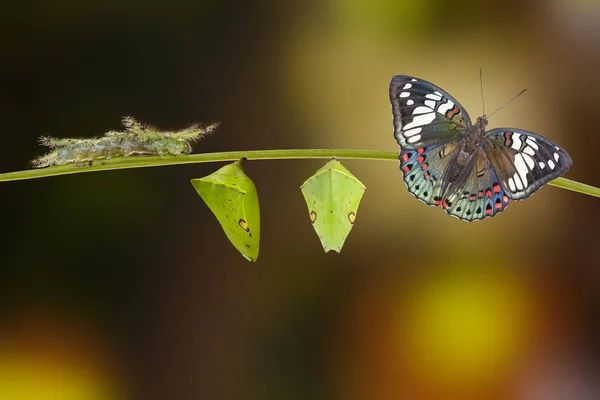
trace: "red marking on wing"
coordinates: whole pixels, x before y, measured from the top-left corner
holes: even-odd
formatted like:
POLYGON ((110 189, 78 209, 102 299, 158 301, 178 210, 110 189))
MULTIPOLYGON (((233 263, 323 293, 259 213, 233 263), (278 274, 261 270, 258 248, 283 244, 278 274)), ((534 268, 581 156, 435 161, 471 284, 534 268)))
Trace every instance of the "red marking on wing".
POLYGON ((489 188, 486 192, 486 194, 485 194, 487 198, 493 197, 492 196, 492 192, 489 188))
POLYGON ((417 151, 418 154, 422 154, 423 153, 425 149, 423 148, 418 148, 417 151))
POLYGON ((418 163, 424 163, 422 162, 426 159, 425 158, 424 156, 419 156, 417 159, 418 163))
POLYGON ((502 208, 502 204, 500 203, 496 203, 495 206, 496 209, 500 209, 502 208))
POLYGON ((481 191, 480 190, 479 195, 480 198, 483 197, 483 191, 481 191))
POLYGON ((435 203, 435 205, 438 205, 442 202, 440 200, 436 200, 435 203))
POLYGON ((490 208, 488 209, 486 209, 486 213, 487 215, 491 215, 493 210, 490 208))
POLYGON ((470 201, 474 201, 476 199, 476 195, 472 195, 471 197, 470 195, 470 201))
POLYGON ((493 189, 494 193, 499 193, 501 191, 500 186, 499 184, 494 184, 493 189))
POLYGON ((409 157, 408 153, 404 153, 402 156, 402 158, 403 162, 407 162, 409 158, 409 157))
POLYGON ((443 207, 446 208, 448 207, 448 204, 446 200, 444 200, 443 203, 443 207))
POLYGON ((425 175, 424 173, 425 177, 425 179, 429 179, 429 172, 427 171, 425 171, 425 175))
POLYGON ((404 172, 408 173, 410 170, 409 166, 407 165, 406 164, 403 168, 404 172))
POLYGON ((456 105, 452 110, 450 110, 446 113, 446 117, 449 119, 453 119, 452 118, 461 111, 459 109, 456 105))
POLYGON ((423 170, 426 170, 428 168, 428 164, 426 163, 424 163, 421 165, 423 170))
POLYGON ((508 197, 505 195, 504 194, 503 199, 504 203, 508 203, 509 201, 508 197))

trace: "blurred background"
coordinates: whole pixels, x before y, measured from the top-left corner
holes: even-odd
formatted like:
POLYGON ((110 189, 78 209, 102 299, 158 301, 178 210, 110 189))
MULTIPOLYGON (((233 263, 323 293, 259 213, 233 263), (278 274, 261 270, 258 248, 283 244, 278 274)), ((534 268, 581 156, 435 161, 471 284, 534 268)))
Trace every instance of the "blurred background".
MULTIPOLYGON (((492 219, 467 224, 419 202, 406 189, 396 161, 347 161, 343 163, 367 186, 356 224, 341 254, 324 253, 310 223, 299 186, 326 161, 250 161, 245 168, 258 187, 262 218, 261 252, 257 264, 248 263, 227 241, 218 223, 188 181, 209 174, 221 165, 210 164, 104 172, 0 184, 0 399, 447 399, 586 400, 600 397, 600 275, 598 199, 548 186, 492 219)), ((210 1, 93 1, 17 1, 0 6, 0 109, 2 149, 0 172, 28 169, 30 160, 46 151, 37 145, 38 136, 91 137, 120 128, 120 117, 128 114, 165 129, 178 129, 195 122, 222 121, 216 133, 195 145, 195 152, 290 148, 361 148, 396 151, 388 93, 389 80, 396 74, 413 75, 435 83, 460 100, 474 119, 481 111, 478 69, 483 68, 486 106, 489 113, 526 87, 528 92, 491 119, 489 128, 507 126, 538 132, 564 146, 575 160, 566 177, 599 187, 600 41, 600 4, 590 0, 470 1, 394 0, 210 1)))

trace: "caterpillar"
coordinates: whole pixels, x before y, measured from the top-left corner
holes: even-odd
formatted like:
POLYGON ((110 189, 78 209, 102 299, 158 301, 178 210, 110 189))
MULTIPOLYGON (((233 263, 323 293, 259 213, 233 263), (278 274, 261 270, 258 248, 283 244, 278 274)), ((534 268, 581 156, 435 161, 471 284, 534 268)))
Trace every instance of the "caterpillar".
POLYGON ((126 157, 134 155, 170 155, 189 154, 191 150, 191 143, 209 134, 217 127, 216 123, 206 126, 194 125, 179 131, 160 131, 153 127, 142 124, 130 116, 125 116, 122 120, 125 131, 109 131, 103 137, 86 139, 80 138, 66 138, 40 137, 39 143, 50 148, 50 152, 33 160, 32 165, 37 168, 73 163, 80 164, 92 164, 94 160, 122 156, 126 157))

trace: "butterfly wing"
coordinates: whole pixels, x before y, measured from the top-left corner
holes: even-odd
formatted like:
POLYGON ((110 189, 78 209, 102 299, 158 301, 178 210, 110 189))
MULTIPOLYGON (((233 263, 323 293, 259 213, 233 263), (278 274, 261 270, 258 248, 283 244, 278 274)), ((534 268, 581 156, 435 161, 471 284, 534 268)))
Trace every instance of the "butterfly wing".
POLYGON ((462 133, 471 125, 470 118, 462 106, 451 96, 443 90, 429 82, 409 76, 397 75, 392 78, 389 91, 394 121, 394 136, 402 149, 416 149, 447 142, 458 137, 462 133))
POLYGON ((449 214, 463 220, 470 221, 477 220, 493 216, 502 211, 509 205, 509 198, 500 184, 494 169, 489 160, 486 153, 483 149, 479 149, 475 155, 476 159, 463 185, 452 193, 447 196, 442 205, 445 211, 449 214))
POLYGON ((510 199, 518 200, 526 198, 546 183, 562 175, 572 164, 572 159, 566 151, 545 137, 527 131, 509 128, 498 128, 485 133, 483 145, 485 151, 504 191, 510 199))
POLYGON ((459 141, 451 141, 447 143, 422 147, 415 149, 402 149, 399 156, 400 162, 400 168, 403 173, 405 182, 409 191, 418 199, 432 206, 438 206, 441 202, 441 195, 443 176, 448 169, 450 161, 454 160, 459 149, 459 141))

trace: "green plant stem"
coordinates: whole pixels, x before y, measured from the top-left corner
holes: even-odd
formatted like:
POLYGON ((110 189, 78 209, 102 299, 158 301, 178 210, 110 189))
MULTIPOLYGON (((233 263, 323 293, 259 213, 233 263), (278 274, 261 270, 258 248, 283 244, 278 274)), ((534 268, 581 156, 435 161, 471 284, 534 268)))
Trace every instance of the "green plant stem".
MULTIPOLYGON (((283 149, 281 150, 264 150, 223 152, 173 156, 127 157, 118 157, 108 160, 97 160, 90 166, 80 166, 69 164, 39 169, 33 169, 0 174, 0 182, 34 179, 63 175, 121 169, 164 166, 198 163, 234 161, 244 157, 250 160, 297 159, 326 159, 334 157, 341 159, 398 160, 398 153, 385 151, 357 149, 283 149)), ((600 188, 595 187, 564 178, 558 178, 548 183, 550 185, 600 198, 600 188)))

